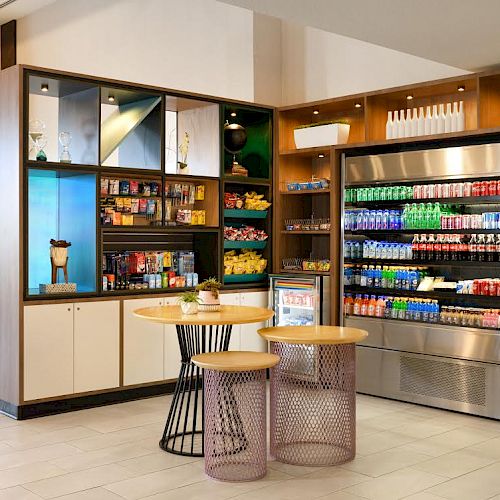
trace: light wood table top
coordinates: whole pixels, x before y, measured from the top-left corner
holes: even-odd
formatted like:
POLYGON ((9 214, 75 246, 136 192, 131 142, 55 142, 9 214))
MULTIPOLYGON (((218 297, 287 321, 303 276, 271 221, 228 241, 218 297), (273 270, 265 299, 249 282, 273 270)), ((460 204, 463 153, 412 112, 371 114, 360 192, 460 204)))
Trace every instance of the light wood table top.
POLYGON ((155 322, 166 324, 185 325, 226 325, 256 323, 266 321, 271 318, 275 314, 272 310, 258 307, 225 305, 221 306, 221 311, 217 312, 199 312, 198 314, 188 315, 183 314, 179 305, 168 305, 143 308, 135 310, 133 314, 138 317, 155 322))
POLYGON ((268 341, 296 344, 310 344, 314 345, 355 343, 365 339, 368 335, 367 331, 356 328, 320 325, 316 326, 293 326, 271 327, 259 329, 258 332, 262 337, 268 341))
POLYGON ((280 357, 274 354, 246 351, 226 351, 224 352, 215 352, 199 354, 192 357, 192 362, 201 368, 205 369, 228 372, 238 372, 260 370, 270 368, 279 363, 280 357))

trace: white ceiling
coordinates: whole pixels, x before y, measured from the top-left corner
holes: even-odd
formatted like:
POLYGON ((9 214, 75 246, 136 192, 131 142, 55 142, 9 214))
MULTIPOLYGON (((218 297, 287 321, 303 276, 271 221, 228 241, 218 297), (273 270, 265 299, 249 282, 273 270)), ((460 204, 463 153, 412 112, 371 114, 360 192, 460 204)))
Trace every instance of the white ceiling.
POLYGON ((47 5, 54 2, 56 0, 15 0, 4 7, 1 7, 8 0, 0 0, 0 25, 1 24, 8 22, 14 19, 18 19, 47 5))
POLYGON ((218 0, 223 2, 265 14, 382 46, 452 66, 474 71, 500 64, 500 0, 298 0, 218 0))

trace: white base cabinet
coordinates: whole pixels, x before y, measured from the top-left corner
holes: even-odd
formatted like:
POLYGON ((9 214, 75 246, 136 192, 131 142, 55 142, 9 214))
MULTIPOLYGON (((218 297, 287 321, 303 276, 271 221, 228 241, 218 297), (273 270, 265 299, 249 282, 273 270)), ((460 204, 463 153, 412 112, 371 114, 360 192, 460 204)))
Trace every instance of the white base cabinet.
MULTIPOLYGON (((261 338, 257 331, 259 329, 268 326, 266 322, 241 325, 241 336, 240 349, 243 351, 248 351, 267 352, 268 349, 267 342, 261 338)), ((268 308, 268 293, 263 291, 263 292, 240 293, 241 306, 250 306, 268 308)))
POLYGON ((120 347, 119 336, 120 310, 118 300, 104 302, 85 302, 74 304, 55 304, 28 306, 24 307, 24 400, 27 401, 117 387, 119 386, 119 367, 120 347))
POLYGON ((120 369, 120 305, 118 301, 104 301, 102 302, 83 302, 74 305, 74 389, 75 393, 119 387, 120 383, 119 373, 120 369))
POLYGON ((69 394, 73 393, 73 304, 53 304, 45 305, 28 306, 24 308, 24 401, 33 400, 69 394))

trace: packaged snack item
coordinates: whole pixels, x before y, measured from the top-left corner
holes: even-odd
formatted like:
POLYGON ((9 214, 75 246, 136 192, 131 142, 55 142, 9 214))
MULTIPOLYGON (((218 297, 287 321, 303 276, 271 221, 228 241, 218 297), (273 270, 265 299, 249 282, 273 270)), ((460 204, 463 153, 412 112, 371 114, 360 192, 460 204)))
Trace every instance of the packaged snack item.
POLYGON ((130 195, 134 195, 135 196, 139 194, 139 182, 137 181, 131 180, 130 183, 130 195))
POLYGON ((195 192, 195 200, 200 201, 205 199, 205 186, 203 185, 196 185, 195 192))
POLYGON ((129 195, 130 193, 130 185, 128 180, 123 180, 119 181, 119 194, 122 195, 129 195))
POLYGON ((198 224, 201 225, 205 225, 206 223, 206 211, 204 210, 199 210, 198 213, 198 224))
POLYGON ((131 213, 135 214, 139 213, 139 199, 131 199, 131 213))
POLYGON ((125 225, 130 226, 134 225, 134 216, 130 214, 122 214, 121 219, 121 225, 125 225))
POLYGON ((141 194, 144 196, 150 196, 151 194, 151 188, 149 183, 145 182, 143 184, 142 182, 141 194))
POLYGON ((148 199, 147 202, 147 207, 146 214, 149 215, 154 215, 156 210, 156 201, 151 199, 148 199))
POLYGON ((101 178, 101 196, 107 196, 109 192, 109 179, 107 178, 101 178))
POLYGON ((117 179, 110 179, 109 182, 109 194, 112 195, 119 195, 119 180, 117 179))
POLYGON ((158 196, 159 192, 159 186, 158 182, 152 182, 149 184, 150 188, 150 196, 158 196))
POLYGON ((113 212, 113 218, 112 225, 121 225, 122 223, 122 214, 119 212, 113 212))
POLYGON ((162 272, 161 275, 161 287, 164 288, 168 288, 168 275, 166 272, 162 272))
POLYGON ((121 212, 123 212, 124 206, 124 199, 122 198, 117 198, 115 201, 116 211, 121 212))
POLYGON ((123 198, 123 206, 122 211, 125 213, 131 213, 132 199, 130 198, 123 198))
POLYGON ((148 200, 143 198, 139 199, 139 213, 144 214, 147 212, 147 204, 148 200))
POLYGON ((199 224, 198 219, 198 211, 196 210, 192 210, 191 213, 191 225, 197 225, 199 224))
POLYGON ((168 251, 167 251, 163 253, 163 268, 168 268, 172 267, 172 252, 168 251))

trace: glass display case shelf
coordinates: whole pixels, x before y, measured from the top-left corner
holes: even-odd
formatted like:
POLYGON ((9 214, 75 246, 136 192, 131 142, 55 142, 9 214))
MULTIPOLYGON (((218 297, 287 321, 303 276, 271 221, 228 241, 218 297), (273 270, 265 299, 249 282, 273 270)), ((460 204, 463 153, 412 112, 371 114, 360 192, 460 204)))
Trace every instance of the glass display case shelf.
POLYGON ((392 230, 368 230, 362 229, 353 231, 351 230, 344 230, 344 235, 368 235, 372 236, 379 235, 397 235, 426 234, 500 234, 500 229, 422 229, 418 229, 392 230))
POLYGON ((398 207, 414 203, 437 203, 456 205, 482 205, 487 204, 500 205, 500 196, 472 196, 470 197, 459 197, 437 198, 408 199, 400 200, 383 200, 365 201, 349 202, 345 203, 345 208, 361 208, 378 206, 376 207, 398 207))
MULTIPOLYGON (((439 322, 426 322, 409 319, 404 319, 379 317, 360 315, 348 315, 344 314, 344 318, 349 319, 351 318, 375 321, 390 322, 394 321, 401 324, 423 325, 431 327, 433 326, 446 327, 471 330, 472 329, 478 332, 483 332, 486 334, 491 334, 493 333, 498 334, 498 328, 492 327, 476 326, 472 327, 468 325, 453 324, 437 321, 439 322)), ((404 336, 404 330, 402 330, 400 335, 404 336)))
POLYGON ((499 262, 484 262, 464 260, 450 260, 446 261, 442 260, 438 261, 414 260, 381 259, 348 259, 344 259, 344 263, 349 264, 371 265, 388 266, 388 265, 418 267, 424 266, 433 267, 459 267, 463 266, 478 267, 493 267, 498 268, 500 264, 499 262))
POLYGON ((345 293, 367 295, 376 293, 376 295, 405 297, 409 296, 420 298, 450 300, 460 305, 465 302, 471 305, 478 305, 486 307, 498 307, 500 303, 500 297, 493 296, 466 294, 459 294, 454 291, 441 290, 425 291, 372 287, 364 287, 354 285, 344 286, 345 293))

